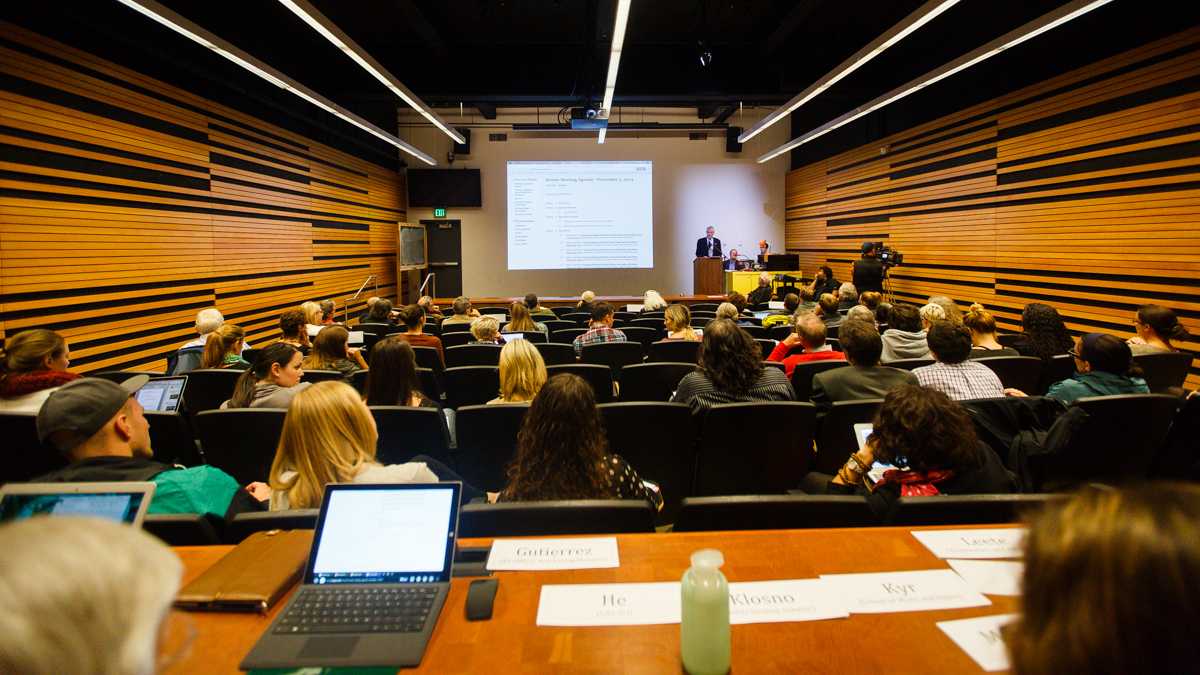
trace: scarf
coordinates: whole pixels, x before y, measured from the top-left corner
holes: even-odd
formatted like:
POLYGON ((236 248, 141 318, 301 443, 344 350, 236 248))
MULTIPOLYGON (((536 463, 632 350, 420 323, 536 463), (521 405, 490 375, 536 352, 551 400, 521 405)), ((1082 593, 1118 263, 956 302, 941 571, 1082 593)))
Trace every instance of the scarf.
POLYGON ((898 484, 901 497, 932 496, 941 494, 935 484, 954 477, 954 470, 932 470, 925 472, 893 469, 885 472, 881 478, 873 487, 872 491, 878 490, 882 486, 890 484, 898 484))
POLYGON ((16 398, 47 389, 58 387, 80 377, 77 373, 53 370, 38 370, 26 372, 10 374, 0 379, 0 398, 16 398))

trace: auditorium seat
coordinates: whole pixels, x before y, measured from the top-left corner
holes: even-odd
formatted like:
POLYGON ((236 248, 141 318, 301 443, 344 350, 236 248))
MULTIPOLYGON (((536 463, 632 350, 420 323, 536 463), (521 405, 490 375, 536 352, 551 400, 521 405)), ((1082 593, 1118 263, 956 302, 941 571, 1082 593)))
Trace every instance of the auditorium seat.
POLYGON ((701 342, 697 341, 675 340, 660 340, 649 345, 648 356, 648 362, 677 362, 696 363, 698 359, 698 354, 701 342))
POLYGON ((634 326, 622 330, 626 336, 627 341, 640 344, 643 350, 643 354, 647 352, 651 344, 665 337, 665 329, 660 326, 659 328, 649 328, 641 326, 634 326))
POLYGON ((1052 384, 1071 378, 1075 374, 1076 370, 1074 357, 1068 354, 1055 355, 1048 361, 1043 361, 1043 369, 1036 392, 1024 392, 1030 394, 1044 395, 1052 384))
MULTIPOLYGON (((522 333, 522 338, 518 339, 524 339, 531 343, 544 343, 549 341, 546 334, 536 330, 522 333)), ((501 333, 502 338, 507 342, 514 338, 507 337, 511 334, 509 333, 501 333)))
POLYGON ((580 362, 586 364, 606 365, 611 369, 613 380, 619 380, 621 368, 628 365, 640 364, 643 360, 644 350, 639 342, 613 342, 584 345, 581 351, 580 362))
POLYGON ((230 544, 237 544, 256 532, 268 532, 274 530, 315 530, 320 509, 293 509, 281 511, 247 512, 237 514, 227 525, 224 540, 230 544))
POLYGON ((930 358, 912 358, 910 359, 903 359, 895 360, 883 363, 882 365, 911 371, 917 368, 934 364, 934 359, 930 358))
POLYGON ((619 392, 620 401, 654 401, 665 402, 669 400, 682 378, 696 369, 696 363, 666 362, 653 362, 627 366, 622 369, 619 392))
POLYGON ((457 438, 456 469, 465 481, 479 489, 493 492, 501 490, 507 484, 506 468, 515 455, 517 435, 524 417, 529 408, 529 403, 516 403, 474 406, 465 406, 456 410, 456 432, 457 438))
POLYGON ((586 333, 589 329, 576 327, 572 328, 553 330, 551 334, 551 342, 571 344, 576 338, 586 333))
POLYGON ((559 316, 563 320, 570 321, 581 327, 586 327, 590 325, 591 318, 591 314, 586 312, 573 312, 559 316))
POLYGON ((440 328, 440 324, 433 320, 427 320, 427 323, 422 327, 422 332, 426 334, 440 337, 441 332, 440 328))
POLYGON ((422 393, 436 401, 440 401, 444 399, 444 392, 439 379, 434 370, 427 368, 418 368, 417 372, 422 393))
MULTIPOLYGON (((743 315, 738 317, 738 322, 742 324, 742 322, 751 324, 750 328, 751 327, 762 327, 762 320, 755 316, 743 315)), ((765 333, 760 337, 766 337, 765 333)))
POLYGON ((1066 499, 1066 495, 1044 494, 983 494, 979 495, 941 495, 921 497, 901 497, 894 504, 886 518, 886 524, 894 526, 922 526, 1021 523, 1027 515, 1053 502, 1066 499))
MULTIPOLYGON (((353 373, 350 378, 350 384, 361 394, 365 396, 367 389, 367 384, 370 370, 360 370, 353 373)), ((433 394, 427 394, 431 396, 433 394)))
POLYGON ((698 319, 711 320, 716 318, 716 311, 693 311, 691 315, 693 319, 698 319))
POLYGON ((640 533, 654 531, 654 510, 645 500, 569 500, 561 501, 503 502, 495 504, 467 503, 460 512, 459 537, 543 536, 548 535, 640 533))
POLYGON ((766 338, 755 338, 755 342, 759 345, 763 360, 767 359, 776 346, 776 341, 766 338))
POLYGON ((649 328, 655 330, 664 330, 664 323, 662 318, 648 317, 641 317, 631 320, 629 323, 630 327, 640 327, 649 328))
POLYGON ((534 343, 535 347, 541 355, 546 366, 576 363, 577 359, 573 345, 555 342, 548 343, 534 343))
POLYGON ((576 363, 547 366, 548 378, 560 373, 570 373, 580 376, 591 385, 596 396, 597 404, 613 401, 612 370, 604 365, 576 363))
POLYGON ((163 372, 124 370, 122 371, 104 371, 96 373, 91 373, 86 376, 90 377, 94 377, 111 381, 119 384, 129 378, 139 375, 145 375, 151 378, 165 377, 163 372))
POLYGON ((564 315, 576 311, 576 307, 572 305, 570 306, 562 306, 550 307, 551 310, 556 316, 561 318, 564 315))
POLYGON ((222 403, 232 396, 238 378, 242 375, 242 371, 223 369, 198 369, 187 372, 188 379, 183 396, 184 411, 190 416, 194 416, 201 412, 218 409, 222 403))
POLYGON ((547 327, 551 335, 558 330, 575 328, 579 327, 574 322, 561 320, 540 319, 539 317, 538 321, 547 327))
POLYGON ((470 330, 470 323, 447 323, 443 322, 441 326, 441 337, 443 340, 443 345, 445 346, 444 338, 449 334, 458 333, 465 333, 469 334, 470 330))
POLYGON ((706 317, 693 315, 690 321, 689 326, 692 328, 704 329, 710 321, 714 320, 715 317, 706 317))
POLYGON ((169 464, 180 464, 190 467, 204 463, 199 453, 194 435, 188 420, 185 416, 177 412, 144 411, 144 415, 150 426, 149 433, 154 459, 169 464))
POLYGON ((767 329, 767 337, 778 342, 778 341, 782 341, 793 332, 793 327, 789 324, 782 325, 774 325, 767 329))
POLYGON ((671 523, 681 501, 692 493, 696 454, 694 429, 689 406, 681 403, 653 402, 622 402, 599 405, 603 421, 610 453, 619 454, 637 471, 638 475, 659 485, 665 506, 659 516, 660 524, 671 523))
POLYGON ((825 344, 829 346, 833 351, 839 352, 843 351, 841 347, 839 339, 830 338, 826 338, 825 344))
POLYGON ((840 325, 826 325, 826 335, 827 339, 839 339, 839 331, 840 325))
POLYGON ((997 334, 996 337, 997 342, 1004 347, 1011 348, 1021 340, 1021 334, 997 334))
POLYGON ((810 400, 812 392, 813 377, 819 373, 849 365, 847 361, 826 360, 798 363, 794 366, 791 378, 791 383, 798 401, 806 401, 810 400))
POLYGON ((445 366, 441 356, 435 347, 427 346, 414 346, 411 347, 414 353, 417 365, 421 368, 430 368, 440 375, 445 366))
POLYGON ((773 401, 714 405, 702 417, 694 494, 699 496, 768 493, 783 493, 797 486, 811 465, 816 409, 812 403, 773 401))
POLYGON ((447 368, 466 366, 498 366, 502 346, 493 344, 469 344, 445 349, 445 364, 447 368))
POLYGON ((819 422, 816 445, 817 449, 812 470, 835 475, 845 463, 849 455, 858 451, 859 447, 853 425, 860 423, 871 423, 883 402, 882 398, 834 402, 819 422))
POLYGON ((703 531, 860 527, 880 525, 863 496, 793 495, 747 495, 743 496, 693 497, 684 500, 674 522, 673 530, 677 532, 703 531))
MULTIPOLYGON (((448 348, 465 345, 472 341, 475 337, 468 331, 450 331, 443 334, 440 338, 444 348, 448 348)), ((451 324, 453 327, 455 324, 451 324)))
POLYGON ((235 478, 241 485, 256 481, 266 481, 280 438, 286 410, 278 409, 239 409, 202 411, 192 419, 207 463, 223 470, 235 478))
POLYGON ((468 405, 482 405, 499 396, 499 366, 459 366, 446 369, 443 376, 446 388, 446 406, 456 408, 468 405))
POLYGON ((4 439, 3 460, 0 464, 0 485, 10 482, 26 482, 33 478, 66 465, 66 459, 57 451, 39 443, 36 428, 36 413, 8 412, 0 412, 0 438, 4 439))
POLYGON ((208 514, 147 514, 143 521, 142 528, 170 546, 193 546, 216 545, 222 543, 221 531, 224 525, 223 520, 208 514))
POLYGON ((344 376, 340 371, 329 369, 305 369, 300 380, 304 382, 314 383, 326 381, 344 381, 344 376))
POLYGON ((1036 392, 1043 368, 1041 359, 1035 357, 1013 356, 1000 356, 975 359, 975 361, 988 367, 996 374, 1005 388, 1014 388, 1027 393, 1036 392))
POLYGON ((441 410, 435 408, 396 406, 369 406, 378 431, 377 452, 377 462, 386 465, 404 463, 421 454, 428 455, 446 464, 451 465, 450 440, 445 418, 441 410))
POLYGON ((741 329, 756 339, 767 339, 767 332, 762 326, 741 326, 741 329))
POLYGON ((661 323, 665 316, 665 310, 653 310, 651 311, 645 311, 638 314, 642 318, 658 319, 661 323))
POLYGON ((636 312, 624 311, 614 311, 614 321, 625 321, 627 322, 639 318, 640 314, 636 312))
POLYGON ((697 303, 690 305, 689 309, 694 314, 697 312, 711 312, 715 313, 720 303, 706 303, 697 303))
POLYGON ((1184 384, 1193 360, 1193 353, 1185 351, 1146 354, 1134 356, 1134 364, 1141 368, 1148 386, 1153 393, 1165 393, 1174 388, 1181 388, 1184 384))

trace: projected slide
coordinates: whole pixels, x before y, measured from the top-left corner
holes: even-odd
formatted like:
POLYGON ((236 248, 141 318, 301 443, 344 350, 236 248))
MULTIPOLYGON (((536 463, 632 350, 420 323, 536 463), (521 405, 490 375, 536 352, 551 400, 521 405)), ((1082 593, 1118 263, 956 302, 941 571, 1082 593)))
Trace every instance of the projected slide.
POLYGON ((652 161, 509 161, 507 168, 507 220, 508 270, 599 268, 649 268, 653 266, 652 161))

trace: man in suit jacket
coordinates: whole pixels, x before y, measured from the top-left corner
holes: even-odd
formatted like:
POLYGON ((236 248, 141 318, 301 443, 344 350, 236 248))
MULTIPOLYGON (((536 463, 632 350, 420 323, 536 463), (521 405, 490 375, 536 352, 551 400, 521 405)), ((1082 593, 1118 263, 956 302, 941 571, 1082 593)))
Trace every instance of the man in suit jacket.
POLYGON ((846 320, 839 327, 839 342, 850 366, 830 370, 814 375, 811 398, 814 403, 826 406, 836 401, 884 398, 889 391, 902 384, 918 384, 916 376, 906 370, 879 365, 883 343, 875 326, 864 320, 846 320))
POLYGON ((697 240, 695 257, 722 257, 721 241, 714 236, 714 227, 709 226, 706 231, 706 236, 697 240))

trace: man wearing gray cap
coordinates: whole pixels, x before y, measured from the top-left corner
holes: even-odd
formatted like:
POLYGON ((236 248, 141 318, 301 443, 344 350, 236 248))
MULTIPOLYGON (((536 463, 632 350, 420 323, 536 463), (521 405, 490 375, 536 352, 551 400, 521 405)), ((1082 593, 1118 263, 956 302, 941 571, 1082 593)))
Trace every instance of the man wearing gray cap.
POLYGON ((154 461, 152 453, 148 422, 135 394, 150 378, 141 374, 119 384, 98 378, 81 378, 60 387, 49 396, 38 413, 36 423, 39 441, 54 445, 69 460, 71 465, 38 478, 36 482, 92 482, 153 481, 157 486, 148 513, 208 513, 224 519, 242 511, 263 510, 260 499, 269 498, 269 490, 262 483, 253 483, 243 491, 234 479, 219 469, 209 466, 181 468, 154 461))

